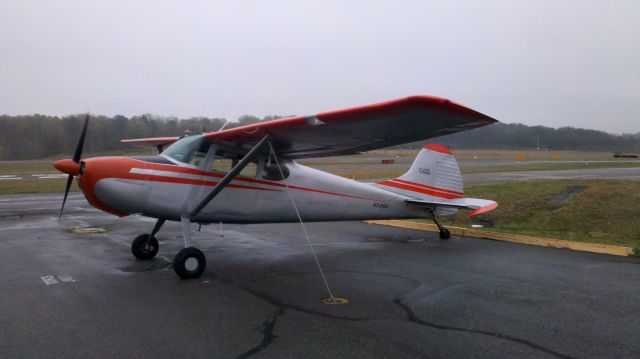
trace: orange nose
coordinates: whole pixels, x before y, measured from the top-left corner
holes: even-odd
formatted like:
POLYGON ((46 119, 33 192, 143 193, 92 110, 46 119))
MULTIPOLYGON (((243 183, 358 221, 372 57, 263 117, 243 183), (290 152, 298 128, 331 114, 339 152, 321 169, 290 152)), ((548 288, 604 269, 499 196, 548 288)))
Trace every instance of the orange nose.
POLYGON ((54 163, 54 167, 61 172, 66 173, 72 175, 78 175, 80 172, 80 164, 73 161, 74 160, 68 159, 62 159, 64 160, 59 160, 54 163))

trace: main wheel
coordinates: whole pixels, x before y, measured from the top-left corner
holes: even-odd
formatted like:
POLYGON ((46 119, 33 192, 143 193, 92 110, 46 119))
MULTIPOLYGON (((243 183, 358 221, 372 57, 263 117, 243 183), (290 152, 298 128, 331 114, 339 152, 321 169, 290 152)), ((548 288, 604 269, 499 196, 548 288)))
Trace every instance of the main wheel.
POLYGON ((132 253, 137 259, 144 260, 152 259, 157 253, 159 249, 159 244, 156 238, 152 237, 148 234, 141 234, 134 239, 131 245, 131 249, 132 253))
POLYGON ((440 239, 449 239, 451 236, 450 231, 448 229, 444 228, 440 231, 439 235, 440 239))
POLYGON ((189 247, 181 250, 177 253, 174 259, 174 269, 177 275, 184 279, 198 278, 204 270, 206 265, 206 259, 203 253, 195 247, 189 247))

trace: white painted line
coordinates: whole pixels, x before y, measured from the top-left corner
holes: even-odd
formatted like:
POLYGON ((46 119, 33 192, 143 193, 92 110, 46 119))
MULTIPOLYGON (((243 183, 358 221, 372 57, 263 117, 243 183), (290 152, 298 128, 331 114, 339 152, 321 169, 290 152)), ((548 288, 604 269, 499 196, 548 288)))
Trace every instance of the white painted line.
POLYGON ((46 276, 42 276, 41 279, 44 283, 44 284, 48 286, 57 284, 58 282, 52 275, 48 275, 46 276))
POLYGON ((0 175, 0 178, 11 177, 17 177, 17 175, 0 175))
POLYGON ((18 180, 23 179, 22 177, 0 177, 0 180, 18 180))
POLYGON ((35 178, 40 179, 57 179, 64 178, 68 175, 50 175, 48 176, 38 176, 35 178))
POLYGON ((58 277, 61 282, 69 283, 71 282, 75 282, 75 278, 74 280, 70 275, 59 275, 58 277))

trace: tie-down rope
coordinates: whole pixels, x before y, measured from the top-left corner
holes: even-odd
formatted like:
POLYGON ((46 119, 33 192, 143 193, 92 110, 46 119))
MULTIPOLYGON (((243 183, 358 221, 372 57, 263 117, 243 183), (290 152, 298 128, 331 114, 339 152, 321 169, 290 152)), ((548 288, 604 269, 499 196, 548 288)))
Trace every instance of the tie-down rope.
POLYGON ((308 245, 312 253, 320 273, 325 286, 328 292, 331 302, 335 301, 335 298, 331 290, 317 255, 313 246, 311 242, 307 231, 298 209, 290 189, 285 178, 284 174, 280 165, 273 147, 270 141, 269 143, 270 151, 270 155, 272 154, 280 173, 282 179, 287 191, 294 209, 297 215, 300 224, 304 233, 305 238, 308 245))

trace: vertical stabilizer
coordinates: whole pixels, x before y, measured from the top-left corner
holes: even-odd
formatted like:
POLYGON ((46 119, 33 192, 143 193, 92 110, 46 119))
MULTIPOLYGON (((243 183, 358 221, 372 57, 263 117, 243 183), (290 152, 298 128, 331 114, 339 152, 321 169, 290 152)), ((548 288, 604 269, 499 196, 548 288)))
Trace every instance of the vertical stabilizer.
MULTIPOLYGON (((430 144, 423 147, 417 156, 409 170, 403 175, 395 179, 386 180, 378 183, 384 189, 418 199, 430 201, 443 201, 463 198, 463 181, 457 161, 451 152, 446 146, 439 144, 430 144)), ((452 209, 447 209, 446 212, 456 212, 452 209)))

